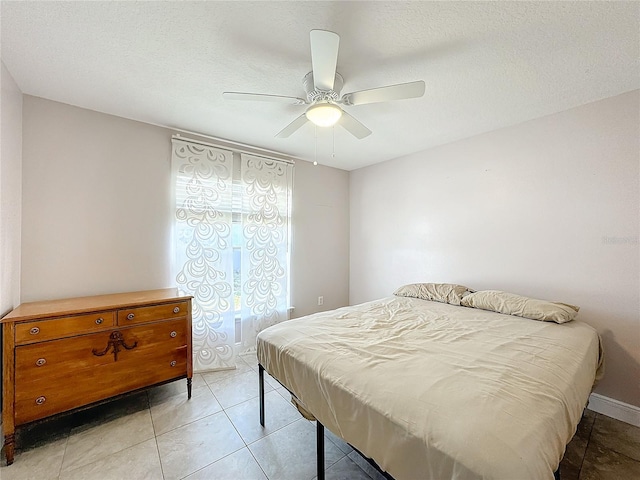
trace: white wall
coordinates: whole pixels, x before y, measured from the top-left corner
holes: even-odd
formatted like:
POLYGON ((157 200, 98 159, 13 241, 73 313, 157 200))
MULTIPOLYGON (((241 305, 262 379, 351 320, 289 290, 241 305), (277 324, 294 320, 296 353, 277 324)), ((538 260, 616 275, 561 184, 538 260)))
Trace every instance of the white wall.
POLYGON ((20 273, 21 229, 22 161, 22 93, 17 86, 10 73, 2 62, 0 77, 1 92, 0 107, 1 124, 0 129, 0 317, 5 315, 20 303, 20 273))
POLYGON ((581 306, 579 319, 596 327, 605 341, 607 376, 596 389, 597 393, 640 407, 640 354, 639 167, 640 97, 636 91, 352 172, 350 178, 351 238, 350 303, 357 303, 391 294, 400 285, 411 282, 432 281, 460 283, 475 289, 500 289, 538 298, 561 301, 581 306))
MULTIPOLYGON (((9 312, 20 303, 21 212, 22 170, 22 93, 4 64, 0 62, 0 87, 1 92, 0 101, 0 318, 9 312)), ((2 371, 0 371, 0 384, 2 384, 2 371)), ((2 345, 0 341, 0 355, 2 352, 2 345)), ((0 402, 2 398, 2 392, 0 392, 0 402)))
MULTIPOLYGON (((171 185, 170 174, 171 130, 25 95, 24 102, 24 168, 22 268, 22 301, 167 287, 174 284, 170 270, 171 185)), ((294 172, 292 271, 292 302, 299 313, 317 310, 317 296, 324 294, 330 306, 348 304, 348 173, 337 169, 313 166, 306 162, 297 162, 294 172), (322 234, 332 239, 313 248, 313 258, 307 258, 309 251, 306 241, 322 234), (321 212, 324 205, 333 213, 329 215, 321 212), (327 199, 326 191, 334 193, 327 199)))

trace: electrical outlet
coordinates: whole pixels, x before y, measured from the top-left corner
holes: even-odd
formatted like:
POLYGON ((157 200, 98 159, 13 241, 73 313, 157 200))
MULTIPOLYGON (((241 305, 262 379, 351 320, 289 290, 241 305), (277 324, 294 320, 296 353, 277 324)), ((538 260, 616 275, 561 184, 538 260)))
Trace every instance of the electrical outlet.
POLYGON ((318 299, 318 306, 322 306, 324 302, 324 298, 323 296, 319 296, 318 299))

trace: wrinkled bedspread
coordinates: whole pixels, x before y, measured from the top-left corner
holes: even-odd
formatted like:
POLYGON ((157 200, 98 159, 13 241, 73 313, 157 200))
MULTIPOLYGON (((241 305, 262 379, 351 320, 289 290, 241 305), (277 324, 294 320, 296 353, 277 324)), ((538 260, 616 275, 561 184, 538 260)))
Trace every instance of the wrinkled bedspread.
POLYGON ((559 325, 469 308, 411 298, 390 297, 379 300, 283 322, 259 333, 257 344, 258 360, 268 372, 286 386, 321 423, 369 457, 397 480, 428 479, 533 479, 551 479, 579 422, 601 364, 600 338, 592 327, 577 321, 559 325))

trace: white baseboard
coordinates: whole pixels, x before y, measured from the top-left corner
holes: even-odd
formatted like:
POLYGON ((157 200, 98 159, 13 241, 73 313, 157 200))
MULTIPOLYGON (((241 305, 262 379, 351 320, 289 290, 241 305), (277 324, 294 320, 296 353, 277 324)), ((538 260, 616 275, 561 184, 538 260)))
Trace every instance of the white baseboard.
POLYGON ((628 404, 596 393, 592 393, 589 400, 588 409, 635 426, 640 427, 640 407, 628 404))

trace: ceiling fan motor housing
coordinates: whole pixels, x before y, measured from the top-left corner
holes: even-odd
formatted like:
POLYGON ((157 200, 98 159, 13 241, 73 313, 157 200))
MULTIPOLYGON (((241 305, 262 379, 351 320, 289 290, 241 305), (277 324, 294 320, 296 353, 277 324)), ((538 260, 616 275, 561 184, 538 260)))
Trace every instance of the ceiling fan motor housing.
POLYGON ((316 89, 314 85, 313 70, 303 77, 303 87, 307 95, 307 98, 310 103, 315 103, 319 101, 326 101, 337 102, 340 98, 340 92, 344 83, 343 77, 336 71, 334 82, 334 86, 332 90, 326 90, 316 89))

